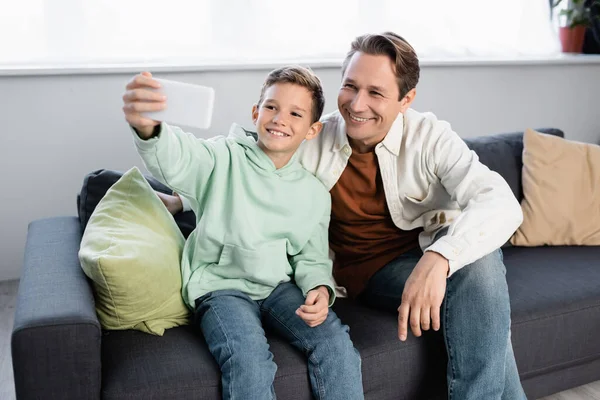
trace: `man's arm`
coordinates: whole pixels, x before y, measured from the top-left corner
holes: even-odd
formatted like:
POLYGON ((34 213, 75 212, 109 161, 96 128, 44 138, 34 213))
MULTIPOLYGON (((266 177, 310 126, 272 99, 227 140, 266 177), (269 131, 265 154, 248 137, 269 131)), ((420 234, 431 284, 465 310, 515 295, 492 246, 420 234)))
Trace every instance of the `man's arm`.
MULTIPOLYGON (((206 141, 196 139, 193 135, 185 133, 178 128, 144 117, 143 112, 162 110, 166 108, 168 100, 165 96, 154 90, 160 88, 160 82, 156 81, 149 72, 143 72, 134 77, 126 86, 126 90, 123 96, 123 110, 126 120, 130 125, 136 147, 147 168, 155 178, 180 193, 188 196, 188 200, 199 198, 199 192, 210 175, 214 166, 214 154, 213 147, 206 141)), ((160 198, 172 213, 179 207, 177 203, 164 196, 160 198)))
POLYGON ((406 282, 398 315, 398 335, 401 340, 406 340, 409 325, 415 336, 420 336, 422 330, 440 329, 440 308, 446 291, 446 279, 459 269, 494 251, 506 242, 522 222, 522 214, 520 206, 509 187, 502 177, 479 162, 477 155, 469 149, 461 138, 452 131, 447 123, 438 122, 428 135, 434 142, 431 150, 425 155, 429 173, 439 179, 453 200, 457 201, 463 210, 462 214, 449 226, 447 235, 443 236, 426 249, 424 254, 415 267, 406 282))
POLYGON ((492 171, 480 162, 476 154, 468 148, 464 141, 444 122, 437 122, 433 129, 439 131, 438 135, 432 135, 434 142, 431 150, 426 153, 426 162, 430 172, 436 176, 455 202, 456 200, 464 212, 449 225, 448 233, 424 250, 438 253, 449 261, 449 276, 464 266, 473 262, 501 247, 522 223, 523 217, 520 205, 505 180, 497 173, 492 171))

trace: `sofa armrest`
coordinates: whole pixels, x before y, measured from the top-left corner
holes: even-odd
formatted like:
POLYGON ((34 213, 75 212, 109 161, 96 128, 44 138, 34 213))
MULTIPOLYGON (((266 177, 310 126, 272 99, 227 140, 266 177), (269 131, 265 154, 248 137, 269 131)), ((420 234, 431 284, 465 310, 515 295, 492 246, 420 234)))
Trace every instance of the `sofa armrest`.
POLYGON ((101 328, 95 312, 93 292, 80 266, 78 255, 82 233, 77 217, 59 217, 34 221, 29 225, 26 244, 24 261, 17 298, 11 345, 16 394, 18 399, 100 399, 101 389, 101 328))

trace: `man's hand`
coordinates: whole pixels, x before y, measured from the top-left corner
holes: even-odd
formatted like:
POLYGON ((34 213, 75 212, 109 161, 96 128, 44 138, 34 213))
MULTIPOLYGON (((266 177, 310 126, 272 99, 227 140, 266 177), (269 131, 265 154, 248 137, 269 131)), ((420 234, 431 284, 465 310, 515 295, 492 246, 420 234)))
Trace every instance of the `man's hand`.
POLYGON ((144 118, 141 114, 142 112, 155 111, 159 111, 166 108, 166 97, 151 90, 152 88, 156 89, 160 88, 160 83, 153 79, 149 72, 143 72, 134 77, 126 86, 126 91, 123 96, 123 100, 124 104, 123 109, 127 122, 134 128, 142 139, 147 139, 151 137, 155 127, 161 123, 152 119, 144 118))
POLYGON ((449 263, 447 259, 435 252, 425 252, 406 282, 402 297, 402 301, 399 308, 398 325, 399 340, 406 341, 407 333, 407 326, 409 322, 413 334, 417 337, 421 336, 421 330, 429 330, 431 326, 436 332, 440 327, 440 308, 445 295, 447 276, 449 272, 449 263))
POLYGON ((165 194, 161 192, 156 191, 156 193, 160 199, 166 207, 171 214, 174 215, 183 210, 183 205, 181 199, 178 194, 175 193, 172 195, 165 194))
POLYGON ((329 290, 324 286, 321 286, 309 291, 306 298, 305 304, 301 306, 296 310, 296 314, 311 327, 316 327, 325 321, 327 317, 329 308, 329 290))

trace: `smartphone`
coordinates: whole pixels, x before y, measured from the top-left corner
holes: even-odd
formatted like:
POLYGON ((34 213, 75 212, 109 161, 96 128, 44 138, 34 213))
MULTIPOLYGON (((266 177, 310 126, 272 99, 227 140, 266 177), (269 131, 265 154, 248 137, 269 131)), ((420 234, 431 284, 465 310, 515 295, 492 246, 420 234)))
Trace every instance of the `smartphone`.
POLYGON ((166 109, 159 111, 147 112, 141 113, 144 117, 174 125, 192 127, 203 129, 208 129, 211 124, 214 102, 214 89, 210 87, 169 80, 154 78, 162 86, 158 89, 151 89, 166 96, 166 109))

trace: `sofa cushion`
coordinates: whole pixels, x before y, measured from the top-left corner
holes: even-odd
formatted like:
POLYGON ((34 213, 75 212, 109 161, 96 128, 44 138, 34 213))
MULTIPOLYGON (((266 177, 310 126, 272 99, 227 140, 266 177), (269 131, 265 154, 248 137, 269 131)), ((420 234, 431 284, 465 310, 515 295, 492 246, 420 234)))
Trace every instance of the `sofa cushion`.
MULTIPOLYGON (((107 332, 102 341, 103 385, 102 399, 220 399, 220 374, 216 363, 210 354, 199 330, 191 326, 169 329, 162 338, 133 331, 119 331, 107 332)), ((410 336, 406 342, 400 342, 397 337, 397 318, 395 314, 367 308, 349 299, 342 298, 336 301, 334 308, 342 320, 350 326, 350 334, 362 357, 363 382, 366 398, 378 399, 433 400, 446 398, 445 368, 447 362, 441 332, 428 332, 420 339, 410 336)), ((279 399, 311 399, 307 365, 303 355, 286 342, 267 330, 268 341, 278 367, 275 382, 275 389, 279 399)))
MULTIPOLYGON (((600 342, 597 337, 600 330, 600 246, 580 247, 541 247, 533 248, 513 247, 505 250, 504 254, 512 311, 512 338, 519 371, 523 379, 544 373, 600 358, 600 342)), ((600 379, 600 373, 596 379, 600 379)))
POLYGON ((93 284, 98 317, 104 329, 135 329, 161 336, 166 329, 187 323, 189 314, 181 296, 181 275, 180 268, 181 256, 185 240, 175 223, 171 215, 137 168, 134 167, 120 178, 108 191, 99 203, 91 217, 81 240, 79 258, 82 268, 93 284))
MULTIPOLYGON (((481 162, 492 170, 497 172, 507 181, 517 200, 521 201, 523 197, 523 193, 521 184, 522 166, 523 140, 523 132, 516 132, 514 133, 506 133, 469 138, 464 139, 468 147, 472 150, 476 152, 481 162)), ((563 132, 557 129, 549 128, 542 128, 537 131, 560 137, 564 136, 563 132)))
POLYGON ((600 145, 565 140, 531 130, 527 130, 524 136, 523 171, 522 182, 524 198, 521 204, 524 218, 523 222, 511 239, 511 244, 522 246, 561 245, 600 245, 600 145))
MULTIPOLYGON (((107 169, 99 169, 88 174, 85 178, 80 192, 77 198, 77 206, 82 232, 84 231, 89 219, 96 207, 98 203, 103 197, 111 186, 120 179, 123 173, 119 171, 107 169)), ((174 218, 183 235, 187 238, 191 232, 195 229, 196 223, 195 215, 191 211, 178 213, 174 218)), ((145 175, 145 178, 153 189, 163 193, 170 194, 173 192, 169 188, 150 176, 145 175)))
MULTIPOLYGON (((504 251, 513 318, 512 340, 522 380, 526 380, 595 358, 600 359, 600 343, 596 339, 600 327, 600 247, 546 247, 542 248, 511 248, 504 251)), ((219 399, 220 377, 217 366, 207 349, 200 332, 191 327, 178 327, 168 331, 160 338, 132 331, 110 332, 103 338, 103 399, 173 398, 219 399)), ((363 380, 367 399, 446 399, 445 370, 447 361, 441 332, 426 332, 420 340, 410 335, 405 343, 397 340, 397 320, 395 314, 367 308, 348 299, 337 299, 334 309, 341 319, 350 326, 350 334, 363 359, 363 380)), ((306 365, 301 354, 275 335, 268 333, 271 350, 278 365, 275 386, 278 397, 288 399, 311 399, 306 365)))

